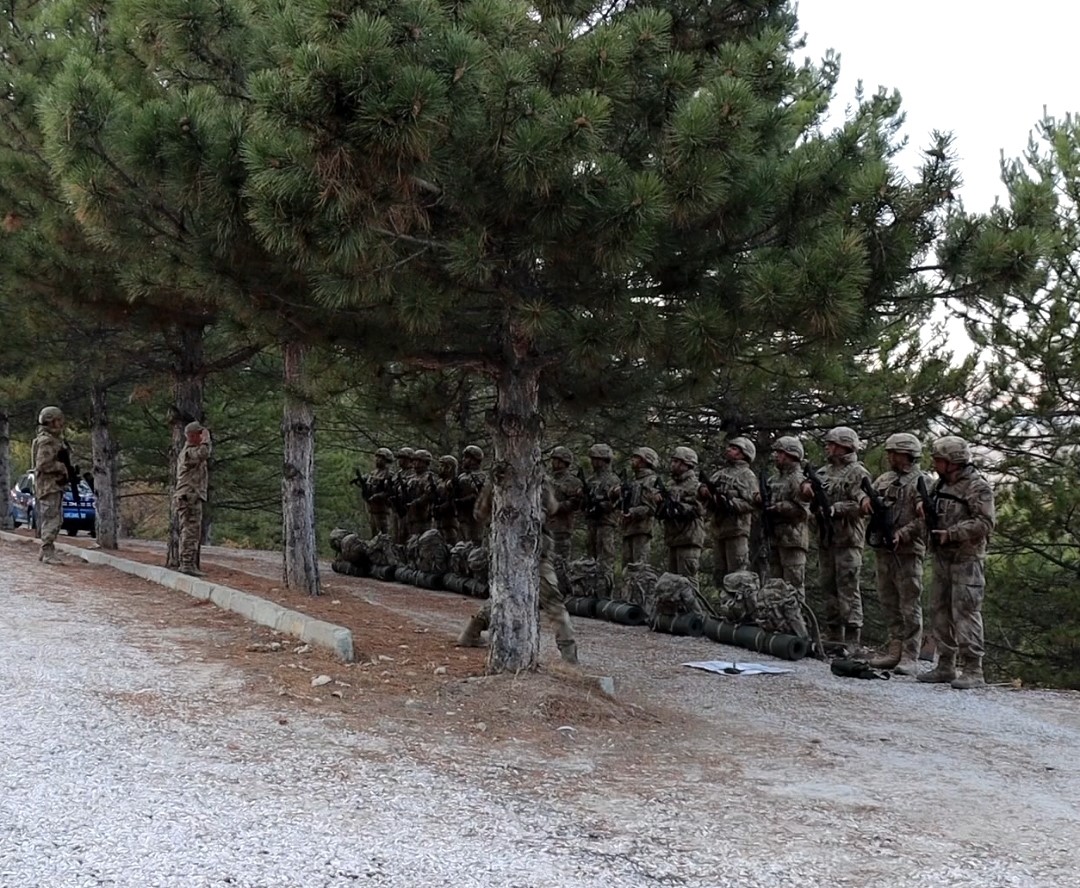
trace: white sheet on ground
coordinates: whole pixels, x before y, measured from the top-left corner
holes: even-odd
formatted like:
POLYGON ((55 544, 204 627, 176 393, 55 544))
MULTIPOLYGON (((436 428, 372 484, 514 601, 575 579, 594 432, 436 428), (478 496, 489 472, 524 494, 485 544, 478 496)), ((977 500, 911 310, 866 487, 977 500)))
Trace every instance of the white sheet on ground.
POLYGON ((698 662, 688 662, 681 665, 725 675, 783 674, 792 672, 792 669, 756 663, 739 661, 735 662, 723 661, 702 661, 698 662))

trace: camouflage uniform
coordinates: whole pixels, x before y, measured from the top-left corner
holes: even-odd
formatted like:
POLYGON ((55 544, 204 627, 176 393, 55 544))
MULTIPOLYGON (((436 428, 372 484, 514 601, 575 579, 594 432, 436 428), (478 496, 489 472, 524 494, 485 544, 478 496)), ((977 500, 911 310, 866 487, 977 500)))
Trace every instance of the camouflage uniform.
POLYGON ((562 468, 554 468, 548 479, 557 503, 557 508, 554 514, 548 518, 547 526, 552 535, 555 554, 567 564, 572 560, 572 539, 576 514, 582 506, 583 486, 580 479, 569 468, 573 463, 573 456, 566 447, 557 447, 552 451, 551 460, 563 463, 562 468))
POLYGON ((917 676, 921 681, 945 681, 951 676, 953 688, 968 688, 983 685, 984 630, 981 610, 985 587, 984 570, 988 540, 995 525, 996 517, 993 491, 987 480, 973 467, 967 443, 954 436, 946 436, 933 443, 933 454, 936 460, 944 458, 959 470, 952 481, 940 480, 932 490, 938 530, 947 532, 943 543, 932 542, 931 622, 939 653, 938 665, 932 673, 917 676), (955 678, 958 654, 961 676, 955 678))
POLYGON ((613 575, 616 556, 615 534, 619 521, 617 506, 621 491, 620 481, 609 466, 614 454, 607 444, 597 444, 591 448, 589 454, 592 460, 606 461, 586 481, 586 553, 604 566, 609 575, 613 575))
POLYGON ((407 538, 418 536, 432 527, 432 511, 437 483, 434 475, 428 468, 432 458, 429 451, 423 449, 415 451, 413 458, 413 474, 408 478, 405 489, 406 512, 405 519, 407 538))
POLYGON ((717 589, 722 588, 724 576, 732 572, 746 570, 749 566, 749 537, 757 492, 757 477, 748 465, 757 453, 749 439, 740 437, 732 440, 730 446, 739 450, 746 459, 725 458, 727 464, 712 476, 711 480, 717 499, 710 502, 709 508, 712 513, 713 579, 717 589))
POLYGON ((367 508, 371 536, 389 532, 391 511, 390 492, 392 471, 390 467, 394 457, 392 452, 387 448, 379 448, 375 455, 376 464, 374 469, 364 477, 361 490, 367 508))
POLYGON ((406 519, 407 490, 409 481, 413 475, 413 461, 414 451, 412 447, 402 446, 395 454, 398 464, 397 470, 391 473, 390 511, 390 536, 395 545, 404 545, 409 537, 406 519))
POLYGON ((433 509, 435 527, 447 546, 453 546, 459 539, 459 523, 456 510, 455 493, 457 488, 458 464, 456 458, 451 455, 444 455, 439 459, 440 470, 436 490, 436 499, 433 509))
POLYGON ((677 475, 673 466, 672 484, 666 488, 668 502, 660 504, 658 513, 664 528, 665 542, 668 548, 668 571, 689 578, 696 588, 701 552, 705 539, 705 529, 702 504, 699 498, 699 480, 695 470, 698 462, 696 453, 688 447, 677 447, 673 454, 673 460, 681 461, 686 468, 677 475))
MULTIPOLYGON (((208 489, 208 462, 211 455, 211 445, 207 442, 195 444, 186 441, 177 459, 177 474, 174 495, 174 502, 179 528, 179 568, 181 572, 198 573, 199 552, 201 543, 202 531, 203 505, 207 501, 208 489)), ((195 421, 185 426, 185 436, 204 432, 203 426, 195 421)))
POLYGON ((487 520, 478 520, 475 513, 477 499, 487 480, 487 475, 480 469, 484 456, 483 451, 477 445, 469 445, 462 451, 462 471, 458 474, 455 485, 455 503, 460 539, 476 543, 483 543, 486 535, 487 520))
POLYGON ((779 465, 777 473, 768 480, 770 504, 769 523, 771 530, 768 570, 771 577, 780 578, 796 588, 801 594, 805 594, 805 572, 809 539, 809 505, 803 494, 803 486, 806 480, 801 464, 804 454, 801 443, 795 437, 785 436, 773 443, 773 450, 788 453, 799 462, 786 461, 779 465))
MULTIPOLYGON (((50 406, 42 409, 39 415, 39 424, 37 434, 32 443, 32 461, 34 468, 34 488, 36 521, 41 537, 39 559, 51 564, 58 560, 55 550, 55 541, 62 525, 62 493, 69 483, 68 469, 62 459, 67 452, 67 446, 62 436, 64 417, 59 408, 50 406)), ((0 492, 7 497, 6 490, 0 492)))
POLYGON ((634 479, 628 485, 626 499, 623 503, 622 528, 622 563, 624 567, 632 563, 645 563, 649 561, 651 542, 657 506, 653 493, 657 490, 658 478, 655 470, 659 463, 659 457, 652 448, 642 447, 633 454, 641 460, 640 468, 635 470, 634 479))
MULTIPOLYGON (((870 664, 876 668, 895 668, 901 664, 904 674, 915 674, 922 637, 922 612, 921 603, 925 546, 925 523, 917 509, 919 498, 917 482, 924 475, 915 462, 903 471, 890 470, 882 474, 872 484, 888 508, 896 544, 892 551, 884 546, 885 541, 871 537, 870 541, 876 552, 876 581, 878 595, 888 622, 889 640, 888 651, 883 657, 872 660, 870 664)), ((917 461, 922 447, 913 435, 892 435, 886 442, 885 450, 906 453, 917 461)))
POLYGON ((856 649, 860 643, 863 618, 860 577, 867 519, 862 506, 868 495, 861 489, 862 480, 871 476, 857 458, 858 438, 850 428, 840 427, 830 431, 825 439, 826 443, 835 443, 851 448, 849 452, 832 458, 817 472, 827 492, 831 507, 832 544, 819 538, 819 562, 821 587, 825 600, 828 640, 851 643, 856 649))

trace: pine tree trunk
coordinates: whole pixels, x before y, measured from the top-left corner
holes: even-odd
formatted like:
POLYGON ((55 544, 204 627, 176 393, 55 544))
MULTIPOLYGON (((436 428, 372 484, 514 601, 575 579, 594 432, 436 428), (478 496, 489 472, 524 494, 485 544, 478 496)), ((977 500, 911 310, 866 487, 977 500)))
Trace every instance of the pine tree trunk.
POLYGON ((170 471, 168 486, 170 515, 168 549, 166 565, 174 569, 179 567, 179 528, 172 500, 176 479, 176 463, 184 442, 184 427, 189 421, 202 421, 204 396, 204 327, 200 325, 193 327, 184 327, 179 330, 180 345, 173 371, 173 387, 174 401, 170 419, 172 430, 169 465, 170 471))
POLYGON ((539 411, 539 368, 532 366, 505 368, 497 379, 497 396, 491 422, 495 453, 493 499, 490 542, 490 569, 489 580, 492 608, 487 673, 518 672, 537 668, 539 649, 538 619, 541 469, 540 450, 542 423, 539 411))
POLYGON ((282 430, 284 441, 284 458, 282 488, 282 501, 284 556, 284 583, 287 588, 300 589, 314 596, 321 595, 315 535, 314 482, 314 411, 306 393, 304 370, 306 346, 290 341, 284 348, 284 383, 285 391, 282 430))
POLYGON ((9 530, 13 528, 13 521, 10 511, 10 504, 9 491, 12 485, 10 474, 10 435, 9 418, 5 411, 0 410, 0 529, 9 530))
POLYGON ((99 383, 91 386, 92 422, 92 455, 96 505, 96 532, 98 544, 104 549, 114 550, 118 548, 117 446, 111 434, 108 412, 107 391, 104 385, 99 383))

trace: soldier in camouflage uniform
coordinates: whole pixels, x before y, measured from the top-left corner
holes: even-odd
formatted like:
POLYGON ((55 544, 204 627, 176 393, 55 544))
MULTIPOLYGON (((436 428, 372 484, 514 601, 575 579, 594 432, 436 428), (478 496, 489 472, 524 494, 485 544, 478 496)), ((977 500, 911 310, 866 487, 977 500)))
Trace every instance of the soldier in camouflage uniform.
POLYGON ((208 489, 208 462, 211 455, 210 431, 197 422, 190 422, 185 428, 185 443, 177 459, 177 471, 174 502, 179 528, 179 570, 183 573, 196 576, 203 575, 198 568, 202 532, 203 504, 207 501, 208 489))
POLYGON ((481 470, 484 457, 482 449, 475 445, 468 445, 462 452, 461 471, 457 477, 455 486, 454 501, 461 540, 482 544, 486 535, 485 530, 487 522, 478 520, 475 514, 477 499, 487 480, 487 474, 481 470))
POLYGON ((437 484, 434 474, 429 469, 433 456, 427 449, 421 449, 414 452, 412 461, 413 471, 407 482, 405 490, 406 510, 405 518, 407 537, 418 536, 432 527, 432 512, 437 484))
POLYGON ((632 563, 645 563, 649 561, 651 542, 657 505, 653 495, 657 488, 658 478, 656 472, 659 462, 658 454, 650 447, 641 447, 635 451, 630 460, 634 477, 626 486, 622 517, 622 563, 624 567, 632 563))
POLYGON ((575 516, 582 506, 583 496, 583 486, 580 479, 569 470, 574 461, 573 456, 566 447, 558 446, 552 450, 550 459, 551 473, 548 479, 557 503, 555 513, 548 518, 547 526, 552 535, 555 554, 565 563, 572 561, 572 540, 575 520, 575 516))
POLYGON ((702 484, 700 492, 707 509, 712 515, 712 538, 714 554, 713 577, 715 588, 722 588, 724 575, 736 571, 746 571, 749 566, 749 538, 755 501, 758 497, 757 479, 749 464, 756 456, 756 447, 746 437, 735 437, 727 445, 725 451, 725 465, 711 477, 711 485, 702 484))
POLYGON ((409 537, 405 513, 407 501, 407 490, 409 481, 414 474, 413 465, 414 449, 407 446, 401 446, 396 453, 398 468, 391 475, 391 484, 390 501, 391 505, 390 520, 390 533, 393 544, 404 545, 409 537))
POLYGON ((826 626, 825 641, 846 645, 850 651, 859 651, 863 618, 860 577, 867 519, 864 504, 869 498, 861 488, 862 480, 870 478, 869 472, 857 459, 859 440, 855 432, 847 427, 838 427, 829 431, 825 437, 826 465, 818 470, 818 476, 826 490, 830 506, 831 542, 819 537, 819 565, 826 610, 826 626))
POLYGON ((668 571, 689 578, 696 588, 702 548, 705 540, 705 529, 702 504, 699 495, 699 481, 696 470, 698 463, 697 453, 692 448, 680 446, 674 449, 671 460, 672 485, 655 495, 658 508, 657 515, 664 527, 665 542, 668 548, 668 571))
POLYGON ((371 537, 388 531, 391 511, 390 494, 392 470, 394 455, 388 448, 378 448, 375 454, 375 468, 362 479, 361 493, 367 507, 371 537))
MULTIPOLYGON (((62 524, 62 495, 70 477, 67 466, 70 462, 70 454, 66 443, 63 438, 65 419, 61 410, 54 406, 47 406, 40 411, 38 419, 38 432, 32 443, 32 461, 34 468, 34 487, 36 522, 40 532, 40 543, 39 560, 49 564, 64 563, 55 549, 55 542, 62 524)), ((6 489, 0 495, 8 496, 6 489)))
POLYGON ((931 534, 932 578, 930 598, 931 620, 938 651, 938 663, 933 671, 916 676, 918 681, 935 683, 950 682, 954 689, 968 689, 983 686, 984 631, 981 610, 985 587, 984 572, 987 544, 996 520, 993 490, 987 480, 974 468, 968 443, 955 435, 936 439, 932 448, 933 466, 940 479, 931 493, 937 525, 931 534), (957 654, 961 672, 957 676, 957 654))
POLYGON ((459 539, 459 523, 456 510, 455 492, 457 487, 458 467, 458 460, 451 455, 445 455, 439 458, 439 479, 437 483, 433 512, 435 527, 447 546, 453 546, 459 539))
POLYGON ((770 576, 782 579, 797 589, 800 594, 805 594, 805 572, 809 539, 809 500, 812 494, 802 468, 802 462, 805 456, 804 449, 797 437, 784 436, 777 439, 772 446, 777 473, 768 480, 769 501, 766 522, 770 536, 768 572, 770 576))
POLYGON ((584 495, 586 527, 586 556, 593 558, 604 567, 609 576, 613 578, 616 554, 615 536, 620 517, 618 507, 621 491, 620 481, 610 467, 614 454, 609 445, 597 443, 590 448, 589 456, 593 472, 586 482, 584 495))
MULTIPOLYGON (((551 485, 545 481, 543 485, 541 502, 546 522, 542 528, 539 569, 539 592, 538 603, 541 615, 554 629, 556 644, 562 658, 566 663, 577 664, 578 660, 577 647, 569 615, 560 592, 553 541, 547 529, 546 523, 556 511, 558 504, 551 485)), ((489 600, 466 626, 457 640, 459 646, 475 647, 481 645, 481 633, 490 627, 491 605, 489 600)), ((477 510, 485 521, 490 520, 490 511, 491 497, 482 497, 478 502, 477 510)))
POLYGON ((918 510, 920 502, 917 484, 922 474, 918 464, 922 445, 915 436, 907 433, 897 433, 887 438, 884 449, 890 469, 875 480, 873 486, 887 508, 894 537, 892 549, 888 548, 887 541, 871 534, 869 541, 876 552, 876 580, 878 595, 889 626, 889 639, 885 652, 868 662, 873 668, 892 669, 901 674, 916 675, 922 632, 921 602, 925 548, 925 523, 918 510))

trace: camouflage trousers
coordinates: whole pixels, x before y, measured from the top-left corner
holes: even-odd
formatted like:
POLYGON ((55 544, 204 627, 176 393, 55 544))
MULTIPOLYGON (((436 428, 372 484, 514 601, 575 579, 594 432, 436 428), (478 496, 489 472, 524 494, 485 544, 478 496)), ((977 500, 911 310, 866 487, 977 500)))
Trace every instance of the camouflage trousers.
POLYGON ((482 543, 482 529, 480 523, 471 517, 466 518, 459 515, 457 519, 458 533, 458 540, 467 542, 482 543))
POLYGON ((693 584, 695 589, 698 589, 698 582, 697 578, 700 565, 701 547, 695 546, 669 547, 667 571, 688 578, 693 584))
POLYGON ((622 563, 624 567, 631 563, 648 563, 650 559, 652 538, 650 534, 633 534, 622 537, 622 563))
POLYGON ((452 546, 460 540, 459 525, 456 518, 452 518, 448 520, 440 520, 437 524, 436 528, 447 546, 452 546))
POLYGON ((58 492, 37 497, 35 507, 36 511, 35 520, 40 531, 41 545, 42 552, 52 551, 62 523, 62 493, 58 492))
POLYGON ((981 659, 984 654, 984 630, 981 610, 985 587, 984 560, 967 556, 962 558, 938 546, 933 552, 930 597, 931 624, 939 654, 945 656, 958 652, 962 659, 981 659))
POLYGON ((572 546, 573 536, 572 531, 552 531, 553 548, 555 555, 559 557, 563 563, 569 563, 572 559, 572 546))
POLYGON ((781 579, 793 586, 801 593, 805 593, 805 575, 807 556, 806 550, 798 547, 781 547, 774 544, 769 551, 769 561, 768 568, 770 577, 781 579))
POLYGON ((828 626, 861 628, 863 623, 863 612, 860 585, 860 573, 862 562, 862 549, 857 547, 820 547, 819 552, 819 565, 821 589, 825 600, 825 621, 828 626))
POLYGON ((405 516, 397 513, 397 511, 391 511, 389 520, 390 534, 392 542, 398 545, 406 545, 408 538, 408 531, 405 516))
POLYGON ((195 494, 181 494, 176 497, 175 503, 179 533, 179 559, 181 568, 198 566, 202 527, 203 501, 195 494))
POLYGON ((373 510, 369 508, 368 512, 370 531, 370 536, 373 537, 380 534, 384 534, 389 532, 389 513, 386 509, 380 510, 373 510))
POLYGON ((876 580, 878 597, 888 622, 889 640, 901 641, 903 658, 915 660, 920 650, 922 631, 922 610, 921 605, 923 569, 923 556, 914 554, 895 554, 885 550, 876 550, 876 580))
POLYGON ((609 575, 613 574, 616 557, 616 548, 615 527, 610 525, 598 525, 590 523, 587 527, 586 544, 586 552, 589 557, 593 558, 606 568, 609 575))
POLYGON ((713 579, 716 589, 722 588, 724 577, 730 573, 748 570, 750 562, 749 551, 749 537, 740 535, 733 537, 713 539, 713 579))
MULTIPOLYGON (((556 644, 560 651, 575 647, 575 639, 569 615, 558 587, 558 578, 553 559, 542 557, 540 562, 539 609, 541 618, 553 628, 556 644)), ((489 599, 483 606, 474 619, 480 631, 485 631, 490 627, 491 613, 491 603, 489 599)))

